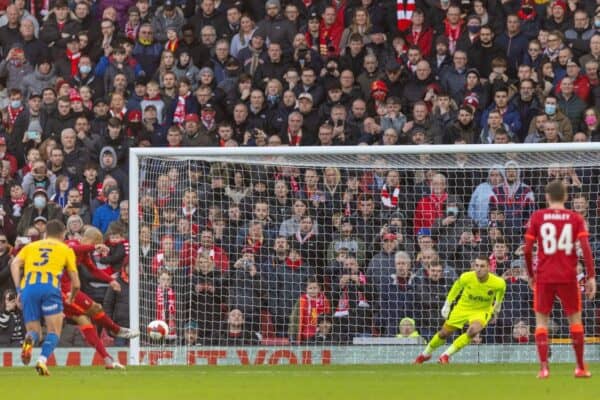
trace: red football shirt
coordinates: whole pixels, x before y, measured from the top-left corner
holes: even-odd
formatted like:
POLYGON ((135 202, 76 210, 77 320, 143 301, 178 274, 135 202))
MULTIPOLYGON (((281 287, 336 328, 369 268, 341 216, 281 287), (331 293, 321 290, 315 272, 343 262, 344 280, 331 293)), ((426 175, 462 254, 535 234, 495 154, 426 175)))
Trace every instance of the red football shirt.
POLYGON ((563 209, 543 209, 534 212, 530 218, 529 225, 525 237, 537 242, 536 281, 546 283, 560 283, 576 281, 576 268, 578 259, 576 243, 580 238, 588 235, 583 217, 574 211, 563 209))
MULTIPOLYGON (((95 245, 84 245, 73 239, 64 242, 75 252, 76 256, 77 265, 83 265, 88 269, 93 277, 104 282, 109 283, 114 279, 104 271, 98 269, 92 258, 91 254, 95 249, 95 245)), ((64 293, 69 293, 71 289, 71 281, 68 274, 63 274, 61 281, 61 288, 64 293)))

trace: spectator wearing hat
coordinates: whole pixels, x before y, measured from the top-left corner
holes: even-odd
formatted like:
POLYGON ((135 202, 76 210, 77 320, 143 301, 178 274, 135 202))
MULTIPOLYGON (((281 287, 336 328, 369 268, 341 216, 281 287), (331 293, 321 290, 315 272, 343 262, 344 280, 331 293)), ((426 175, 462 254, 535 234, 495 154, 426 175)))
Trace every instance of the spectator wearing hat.
POLYGON ((279 0, 267 0, 265 3, 265 8, 266 14, 265 18, 258 23, 257 28, 265 33, 266 37, 264 38, 271 42, 279 43, 284 51, 291 49, 294 38, 296 32, 292 23, 281 15, 281 5, 279 0))
POLYGON ((80 47, 81 47, 78 36, 73 33, 70 37, 65 39, 66 47, 66 51, 56 56, 55 61, 56 72, 58 76, 67 81, 77 74, 79 61, 82 55, 80 47))
POLYGON ((120 192, 117 186, 109 186, 103 190, 106 197, 106 202, 95 210, 92 222, 92 224, 100 230, 104 234, 107 230, 110 223, 119 219, 120 207, 119 209, 120 192))
POLYGON ((143 23, 139 28, 137 41, 133 49, 132 55, 138 62, 143 72, 146 77, 153 77, 160 63, 160 58, 164 47, 154 39, 154 30, 151 24, 147 23, 143 23))
POLYGON ((341 222, 340 229, 338 234, 334 236, 327 250, 327 263, 330 265, 338 259, 341 249, 345 249, 347 255, 352 255, 362 262, 366 262, 366 243, 359 237, 357 235, 354 227, 355 223, 353 219, 349 217, 342 217, 341 222))
POLYGON ((386 62, 384 70, 385 76, 382 80, 385 84, 387 88, 389 96, 392 96, 402 98, 402 94, 404 85, 404 81, 403 77, 404 73, 404 69, 402 65, 397 59, 391 59, 386 62))
POLYGON ((24 76, 22 83, 22 89, 25 98, 29 98, 29 94, 41 94, 44 88, 54 87, 57 79, 55 69, 53 65, 53 61, 49 58, 44 56, 45 57, 39 57, 34 71, 24 76))
POLYGON ((14 43, 11 48, 7 52, 6 58, 0 62, 0 78, 6 78, 6 89, 20 89, 22 86, 22 82, 24 77, 33 71, 33 67, 26 58, 21 43, 14 43))
POLYGON ((168 40, 166 34, 168 28, 174 28, 179 35, 182 27, 185 23, 185 19, 183 11, 179 8, 174 0, 165 0, 162 6, 159 6, 152 21, 152 26, 155 33, 155 39, 160 42, 164 42, 168 40))
POLYGON ((571 15, 567 13, 567 2, 563 0, 554 0, 550 5, 549 14, 547 18, 542 21, 542 26, 545 30, 552 31, 565 32, 572 24, 571 15))
POLYGON ((28 228, 35 225, 37 218, 45 218, 46 221, 50 219, 60 219, 62 214, 62 210, 54 204, 50 202, 46 190, 40 187, 34 191, 32 198, 32 202, 23 209, 21 217, 17 226, 17 231, 18 235, 24 235, 28 228))
POLYGON ((237 58, 240 62, 244 71, 253 77, 258 69, 260 65, 264 64, 269 58, 265 45, 266 41, 266 33, 257 28, 253 33, 250 41, 247 46, 239 51, 237 58))

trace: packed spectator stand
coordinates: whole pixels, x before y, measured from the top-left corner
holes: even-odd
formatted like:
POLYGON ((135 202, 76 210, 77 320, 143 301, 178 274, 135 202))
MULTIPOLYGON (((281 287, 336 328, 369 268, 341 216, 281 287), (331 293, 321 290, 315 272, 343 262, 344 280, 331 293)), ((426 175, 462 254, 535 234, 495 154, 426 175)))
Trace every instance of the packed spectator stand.
MULTIPOLYGON (((66 223, 70 237, 77 238, 88 223, 103 231, 111 253, 96 256, 96 262, 128 287, 128 154, 130 147, 229 146, 345 146, 586 142, 600 140, 600 79, 600 5, 595 1, 315 0, 220 1, 208 0, 34 1, 17 0, 0 5, 1 196, 0 213, 0 346, 18 346, 23 334, 8 268, 11 258, 26 242, 41 237, 48 219, 59 218, 66 223)), ((147 167, 140 197, 140 255, 141 289, 146 293, 141 322, 164 318, 173 330, 172 343, 239 345, 298 343, 345 344, 360 336, 430 337, 440 322, 439 309, 452 282, 479 253, 489 254, 493 269, 509 281, 505 314, 478 339, 486 343, 527 343, 531 338, 531 294, 526 283, 520 251, 523 228, 531 211, 543 205, 543 184, 554 177, 568 180, 572 197, 570 205, 588 219, 593 245, 597 243, 596 207, 598 188, 596 169, 553 168, 523 171, 515 160, 488 168, 409 171, 385 168, 362 170, 347 168, 264 168, 197 162, 190 163, 158 162, 147 167)), ((129 325, 127 289, 117 294, 84 274, 85 289, 120 324, 129 325)), ((598 335, 600 313, 596 301, 585 305, 587 334, 598 335)))

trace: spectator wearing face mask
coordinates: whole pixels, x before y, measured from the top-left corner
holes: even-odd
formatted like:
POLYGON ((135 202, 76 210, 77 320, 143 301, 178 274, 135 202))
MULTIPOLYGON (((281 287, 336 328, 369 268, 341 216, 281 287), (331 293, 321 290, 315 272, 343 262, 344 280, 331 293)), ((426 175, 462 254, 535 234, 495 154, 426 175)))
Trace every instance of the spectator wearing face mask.
POLYGON ((44 188, 37 188, 33 194, 33 201, 24 210, 21 218, 17 227, 17 231, 19 235, 23 235, 25 233, 26 229, 34 225, 35 221, 38 217, 42 217, 46 219, 46 221, 52 219, 60 219, 62 214, 62 210, 54 204, 49 202, 48 194, 44 188))

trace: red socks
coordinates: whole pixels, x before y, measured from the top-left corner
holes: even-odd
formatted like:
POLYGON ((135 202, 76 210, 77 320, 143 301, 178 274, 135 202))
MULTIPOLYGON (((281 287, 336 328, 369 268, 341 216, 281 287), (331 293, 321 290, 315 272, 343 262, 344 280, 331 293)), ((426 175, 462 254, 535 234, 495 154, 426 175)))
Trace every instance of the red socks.
POLYGON ((585 369, 583 357, 584 355, 584 328, 582 324, 574 324, 570 326, 570 332, 572 340, 572 344, 574 349, 576 358, 577 366, 582 369, 585 369))
POLYGON ((95 348, 97 352, 101 355, 103 359, 112 358, 107 352, 98 335, 96 329, 92 324, 88 324, 80 326, 80 330, 86 341, 90 345, 95 348))
POLYGON ((549 347, 548 342, 548 332, 547 328, 543 327, 538 327, 535 331, 535 340, 537 348, 539 358, 541 365, 546 365, 548 361, 548 351, 549 347))
POLYGON ((115 334, 119 332, 120 328, 120 326, 115 323, 115 322, 106 315, 104 311, 100 311, 99 313, 95 314, 92 318, 95 322, 108 330, 112 333, 115 334))

